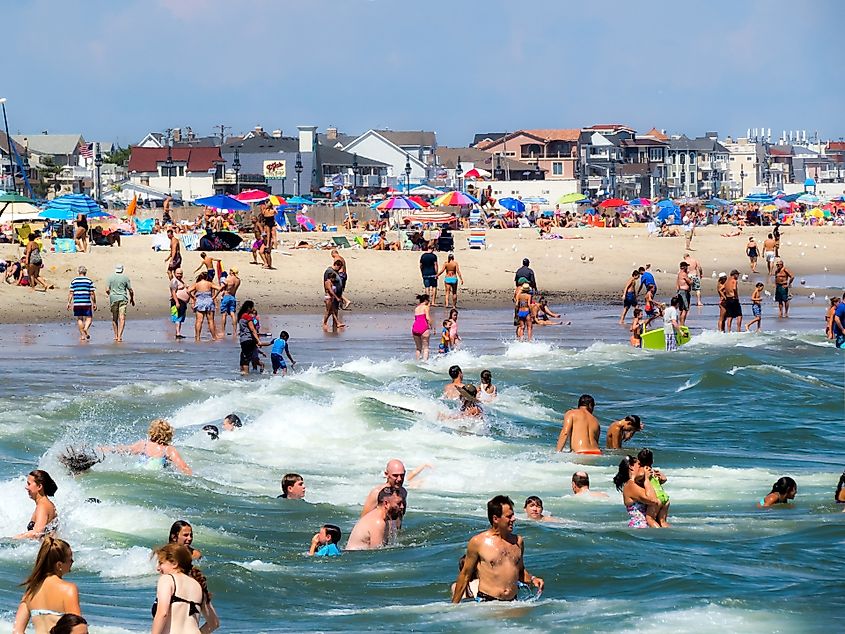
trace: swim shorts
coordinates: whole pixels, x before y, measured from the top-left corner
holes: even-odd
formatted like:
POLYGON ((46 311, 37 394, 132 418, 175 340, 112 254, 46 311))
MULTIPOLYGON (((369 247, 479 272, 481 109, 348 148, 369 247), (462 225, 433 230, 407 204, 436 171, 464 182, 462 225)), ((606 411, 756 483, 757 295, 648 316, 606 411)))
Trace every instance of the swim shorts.
POLYGON ((92 305, 82 305, 80 306, 73 306, 73 313, 75 317, 93 317, 92 309, 92 305))
POLYGON ((271 353, 271 358, 272 368, 274 373, 281 369, 286 369, 287 367, 286 363, 282 355, 276 354, 271 353))
POLYGON ((677 298, 678 296, 680 304, 677 308, 681 311, 688 311, 690 307, 690 290, 683 289, 678 291, 677 298))
POLYGON ((258 346, 257 341, 253 339, 253 340, 244 341, 240 343, 241 348, 240 359, 240 366, 248 366, 252 362, 254 357, 257 353, 258 346))
POLYGON ((635 293, 631 291, 626 292, 624 300, 624 307, 628 308, 637 306, 637 298, 635 293))
POLYGON ((742 316, 742 311, 740 301, 736 298, 726 298, 724 307, 726 311, 726 318, 737 318, 742 316))
POLYGON ((691 288, 692 291, 700 291, 701 287, 701 279, 697 276, 690 276, 691 288))
POLYGON ((665 333, 665 349, 668 351, 674 351, 678 349, 676 338, 674 331, 670 333, 665 333))
POLYGON ((182 261, 181 254, 177 253, 171 260, 167 270, 174 271, 181 267, 182 261))
POLYGON ((845 348, 845 334, 837 334, 835 337, 835 342, 836 348, 842 349, 845 348))
POLYGON ((754 317, 761 317, 761 304, 759 303, 752 303, 752 313, 754 317))
POLYGON ((225 293, 221 301, 220 307, 220 311, 222 314, 229 313, 235 313, 237 309, 237 302, 236 297, 225 293))
POLYGON ((127 308, 128 302, 125 300, 118 300, 120 301, 112 302, 110 306, 113 319, 117 319, 121 316, 125 316, 127 308))
POLYGON ((437 275, 431 275, 429 276, 423 276, 423 280, 424 288, 437 288, 437 275))
POLYGON ((787 286, 780 285, 776 285, 775 297, 775 301, 779 303, 784 303, 789 301, 789 290, 787 286))

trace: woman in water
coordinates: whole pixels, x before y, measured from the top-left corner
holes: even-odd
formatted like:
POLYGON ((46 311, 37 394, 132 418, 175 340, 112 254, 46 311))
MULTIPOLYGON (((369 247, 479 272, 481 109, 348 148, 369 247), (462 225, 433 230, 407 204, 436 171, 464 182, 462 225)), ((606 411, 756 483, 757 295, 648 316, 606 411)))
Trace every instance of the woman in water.
POLYGON ((151 422, 148 431, 148 439, 139 441, 130 445, 120 445, 111 447, 105 446, 99 449, 104 452, 128 453, 142 456, 144 467, 151 470, 163 469, 169 462, 186 475, 192 475, 192 470, 185 462, 179 453, 171 444, 173 436, 173 428, 165 419, 156 419, 151 422))
POLYGON ((151 634, 177 633, 182 634, 207 634, 218 628, 220 623, 212 604, 205 577, 200 571, 192 566, 190 551, 185 547, 171 543, 157 549, 154 553, 158 561, 157 569, 161 575, 157 584, 156 599, 152 607, 153 620, 151 634), (205 622, 201 628, 199 623, 200 614, 204 617, 205 622))
POLYGON ((780 477, 773 485, 770 493, 760 499, 758 505, 762 508, 767 508, 779 504, 788 504, 790 500, 794 499, 797 493, 797 483, 790 477, 780 477))
POLYGON ((219 285, 209 280, 207 274, 204 272, 196 276, 196 282, 187 289, 195 314, 195 341, 200 342, 203 322, 207 321, 209 331, 213 340, 218 340, 218 336, 215 319, 215 297, 222 289, 219 285))
POLYGON ((416 359, 429 360, 429 339, 431 334, 432 324, 430 313, 430 297, 426 294, 417 295, 418 304, 414 312, 414 321, 412 327, 412 335, 414 340, 416 351, 415 350, 416 359))
POLYGON ((76 614, 66 613, 60 617, 56 624, 49 630, 49 634, 89 634, 87 621, 82 617, 76 614))
POLYGON ((55 495, 58 487, 48 472, 39 469, 31 471, 27 477, 25 488, 29 496, 35 503, 35 510, 25 532, 16 536, 17 539, 38 539, 56 531, 58 527, 58 515, 54 504, 49 498, 55 495))
POLYGON ((333 320, 333 329, 345 327, 339 317, 340 297, 337 292, 340 287, 340 281, 336 273, 333 269, 327 275, 324 280, 324 292, 325 312, 323 322, 323 329, 328 331, 328 322, 330 318, 333 320))
POLYGON ((650 527, 660 528, 659 524, 646 514, 649 506, 655 506, 659 504, 658 500, 651 482, 651 467, 642 467, 635 456, 627 456, 620 462, 618 473, 614 476, 613 481, 617 489, 623 496, 623 502, 629 515, 628 527, 637 529, 650 527))
POLYGON ((169 543, 173 543, 187 547, 190 551, 192 560, 200 559, 202 555, 200 551, 192 547, 193 535, 192 526, 187 522, 182 520, 178 520, 171 525, 169 536, 169 543))
POLYGON ((480 383, 479 400, 484 401, 490 401, 496 398, 497 394, 497 388, 492 382, 492 374, 490 370, 484 369, 480 375, 480 383))
POLYGON ((464 283, 460 269, 459 264, 455 261, 454 254, 450 253, 446 261, 439 272, 438 277, 444 274, 445 296, 444 307, 449 305, 451 296, 452 302, 452 307, 455 308, 457 303, 458 287, 458 283, 464 283))
POLYGON ((516 315, 517 319, 516 338, 521 341, 526 340, 531 342, 533 335, 533 322, 530 308, 532 301, 531 289, 530 284, 524 283, 515 298, 517 313, 516 315))
POLYGON ((835 495, 835 499, 836 503, 841 504, 845 504, 845 472, 843 472, 839 479, 836 490, 835 495))
POLYGON ((16 634, 23 634, 31 620, 36 634, 47 634, 65 613, 81 614, 78 590, 75 584, 63 580, 62 576, 70 572, 73 562, 73 553, 67 542, 47 535, 43 541, 30 574, 23 584, 25 591, 18 608, 12 632, 16 634))

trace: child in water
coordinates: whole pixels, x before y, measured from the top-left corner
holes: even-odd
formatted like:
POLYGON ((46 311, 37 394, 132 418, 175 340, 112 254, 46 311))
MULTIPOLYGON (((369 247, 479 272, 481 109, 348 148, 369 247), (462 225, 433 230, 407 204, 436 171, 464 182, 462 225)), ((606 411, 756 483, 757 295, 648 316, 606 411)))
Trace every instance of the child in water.
POLYGON ((757 323, 757 332, 761 332, 761 325, 762 295, 764 284, 761 282, 757 282, 751 297, 752 307, 752 312, 754 317, 746 326, 746 332, 748 332, 753 324, 757 323))
POLYGON ((289 333, 286 331, 281 331, 280 336, 272 341, 271 356, 271 360, 274 376, 281 370, 284 377, 287 373, 287 365, 282 354, 286 354, 291 363, 291 366, 295 366, 296 362, 291 356, 288 345, 289 333))
POLYGON ((647 522, 650 527, 669 527, 668 520, 669 496, 664 490, 662 486, 668 479, 658 470, 653 467, 653 453, 649 448, 644 448, 638 453, 637 460, 640 465, 652 468, 651 484, 659 503, 658 505, 649 505, 646 512, 646 518, 647 522))
POLYGON ((636 307, 633 312, 633 319, 630 328, 631 336, 629 341, 633 347, 640 348, 642 347, 642 340, 641 336, 643 328, 641 317, 642 317, 642 309, 636 307))
POLYGON ((450 352, 452 342, 451 333, 452 320, 446 318, 442 323, 441 339, 438 348, 439 354, 446 354, 450 352))
POLYGON ((330 524, 324 524, 318 532, 312 538, 308 554, 310 556, 341 556, 341 551, 338 545, 342 536, 341 530, 338 526, 330 524))

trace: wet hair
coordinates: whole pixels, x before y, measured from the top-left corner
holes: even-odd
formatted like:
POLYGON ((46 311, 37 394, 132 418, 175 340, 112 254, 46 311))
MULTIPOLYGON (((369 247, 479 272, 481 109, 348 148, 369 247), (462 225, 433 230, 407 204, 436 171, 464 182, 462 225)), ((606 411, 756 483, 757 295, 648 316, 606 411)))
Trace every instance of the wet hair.
POLYGON ((280 332, 279 338, 286 341, 289 339, 289 334, 288 332, 283 330, 283 331, 280 332))
POLYGON ((797 494, 797 483, 790 477, 781 477, 773 484, 771 492, 784 495, 794 489, 797 494))
POLYGON ((416 298, 418 303, 422 303, 430 300, 430 298, 428 294, 420 294, 416 296, 416 298))
POLYGON ((526 508, 530 504, 534 504, 538 505, 542 510, 543 504, 542 499, 537 496, 528 496, 525 501, 523 508, 526 508))
POLYGON ((383 501, 395 495, 399 496, 401 498, 403 497, 400 492, 400 489, 387 486, 379 491, 377 498, 377 504, 380 505, 384 502, 383 501))
POLYGON ((845 487, 845 472, 844 470, 840 477, 836 489, 835 496, 834 494, 834 499, 838 501, 841 490, 845 487))
POLYGON ((632 424, 637 431, 640 431, 642 428, 641 418, 637 415, 627 415, 624 419, 632 424))
POLYGON ((622 491, 625 485, 630 479, 630 467, 638 462, 637 458, 630 455, 626 455, 619 464, 618 472, 617 473, 612 480, 617 490, 622 491))
POLYGON ((191 577, 198 582, 202 590, 203 596, 203 602, 209 601, 212 597, 208 590, 206 578, 201 571, 193 566, 192 561, 192 553, 190 549, 184 546, 173 543, 169 543, 154 550, 154 554, 160 563, 167 562, 176 566, 179 571, 191 577))
POLYGON ((188 527, 192 528, 191 524, 186 521, 182 520, 177 520, 172 524, 170 529, 168 543, 176 543, 179 534, 183 528, 188 527))
POLYGON ((198 274, 195 280, 195 282, 206 281, 208 281, 208 273, 209 272, 205 271, 198 274))
POLYGON ((20 585, 25 587, 24 599, 32 597, 39 589, 46 578, 56 573, 57 564, 65 562, 72 558, 72 549, 66 541, 48 535, 44 537, 31 572, 28 578, 20 585))
POLYGON ((454 255, 453 253, 449 253, 447 259, 449 261, 453 261, 454 259, 454 255))
POLYGON ((149 438, 152 442, 163 445, 168 445, 171 443, 173 436, 173 429, 169 422, 163 419, 156 419, 151 422, 148 431, 149 438))
POLYGON ((244 314, 253 312, 255 309, 255 303, 251 300, 245 300, 242 304, 237 314, 237 320, 241 320, 244 314))
POLYGON ((73 628, 79 625, 88 625, 87 621, 82 616, 70 613, 66 613, 61 616, 53 627, 49 630, 49 634, 71 634, 73 628))
POLYGON ((43 487, 44 494, 49 497, 52 497, 56 493, 58 486, 48 472, 40 469, 37 469, 30 472, 29 476, 33 477, 35 483, 43 487))
POLYGON ((480 374, 480 379, 482 384, 492 384, 492 374, 490 370, 484 369, 480 374))
POLYGON ((575 472, 572 477, 572 482, 575 486, 580 488, 585 487, 589 487, 590 485, 589 475, 584 472, 575 472))
POLYGON ((640 450, 637 456, 637 462, 643 466, 652 467, 654 459, 652 451, 648 448, 644 448, 640 450))
POLYGON ((212 440, 217 440, 219 437, 219 429, 216 425, 208 424, 203 426, 202 430, 206 432, 210 436, 212 440))
POLYGON ((235 427, 242 427, 242 423, 241 419, 235 413, 227 415, 224 419, 224 422, 228 421, 235 427))
POLYGON ((304 481, 304 478, 300 475, 296 473, 289 473, 284 475, 281 481, 282 495, 283 498, 287 498, 288 488, 292 486, 299 481, 304 481))
POLYGON ((595 406, 595 402, 593 397, 586 394, 584 394, 579 397, 578 403, 578 407, 586 407, 592 412, 595 406))
POLYGON ((449 367, 448 373, 451 378, 454 379, 458 378, 462 373, 460 366, 454 365, 449 367))
POLYGON ((502 517, 503 513, 503 505, 509 505, 513 510, 514 504, 510 497, 503 495, 497 495, 487 502, 487 517, 492 526, 494 517, 502 517))
POLYGON ((339 543, 342 537, 342 533, 341 529, 337 526, 332 524, 324 524, 323 526, 330 541, 330 543, 337 544, 339 543))

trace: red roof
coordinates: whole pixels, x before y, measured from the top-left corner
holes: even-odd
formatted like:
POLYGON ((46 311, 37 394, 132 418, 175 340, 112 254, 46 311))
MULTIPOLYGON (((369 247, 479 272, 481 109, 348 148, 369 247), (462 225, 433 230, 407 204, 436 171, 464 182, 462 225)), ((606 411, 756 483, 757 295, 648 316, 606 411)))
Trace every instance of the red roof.
POLYGON ((540 137, 548 141, 560 141, 577 142, 579 138, 580 130, 576 129, 526 129, 522 132, 535 136, 540 137))
POLYGON ((845 142, 839 141, 837 142, 829 142, 827 150, 841 151, 845 151, 845 142))
POLYGON ((588 130, 611 130, 615 132, 626 130, 634 131, 634 129, 626 125, 622 124, 613 123, 611 124, 599 124, 591 126, 583 129, 588 130))
POLYGON ((770 146, 769 149, 769 155, 774 156, 791 156, 792 152, 791 148, 784 147, 770 146))
MULTIPOLYGON (((207 172, 215 169, 216 165, 223 162, 219 147, 193 147, 189 148, 172 148, 171 152, 172 160, 177 163, 187 163, 187 172, 207 172)), ((129 172, 157 172, 159 163, 167 161, 168 148, 150 148, 137 146, 132 148, 128 168, 129 172)))

